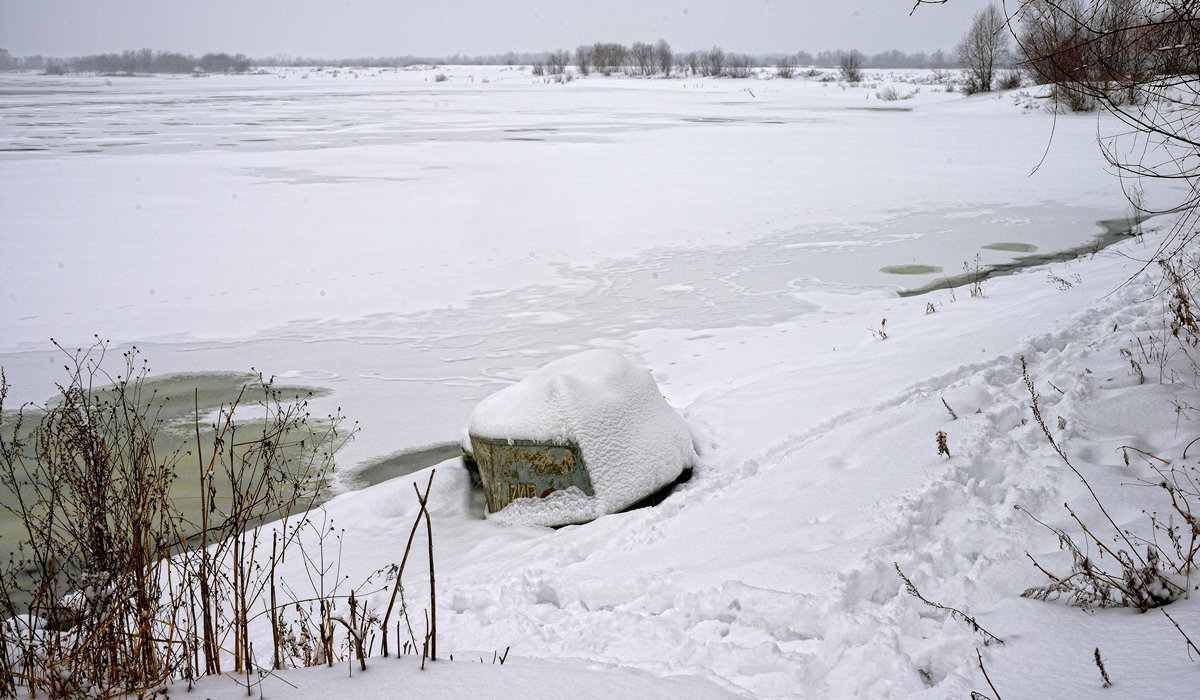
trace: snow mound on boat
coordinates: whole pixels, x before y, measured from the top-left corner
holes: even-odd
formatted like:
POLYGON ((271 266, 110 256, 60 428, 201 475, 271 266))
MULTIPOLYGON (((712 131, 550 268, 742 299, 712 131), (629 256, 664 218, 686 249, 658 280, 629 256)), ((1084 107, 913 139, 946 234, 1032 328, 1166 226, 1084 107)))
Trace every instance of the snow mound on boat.
MULTIPOLYGON (((560 525, 584 522, 628 507, 675 481, 683 471, 696 465, 697 457, 689 427, 663 397, 650 372, 614 350, 590 350, 551 362, 521 381, 482 400, 472 413, 467 433, 486 489, 499 488, 488 494, 492 518, 515 524, 560 525), (518 473, 514 461, 545 460, 544 451, 556 452, 557 465, 569 464, 575 448, 587 475, 566 488, 541 489, 544 484, 504 484, 505 479, 518 473)), ((564 473, 569 467, 550 466, 542 472, 564 473)))

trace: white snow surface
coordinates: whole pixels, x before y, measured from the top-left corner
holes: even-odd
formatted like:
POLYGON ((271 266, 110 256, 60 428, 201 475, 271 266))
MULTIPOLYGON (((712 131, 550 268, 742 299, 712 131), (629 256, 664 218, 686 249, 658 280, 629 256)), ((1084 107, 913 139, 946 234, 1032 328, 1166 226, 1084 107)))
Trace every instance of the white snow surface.
MULTIPOLYGON (((1071 561, 1031 515, 1084 541, 1064 502, 1105 539, 1100 512, 1033 422, 1019 363, 1025 357, 1050 431, 1123 528, 1150 538, 1147 514, 1168 512, 1143 452, 1194 466, 1197 392, 1180 362, 1161 353, 1162 303, 1148 259, 1170 229, 1170 217, 1151 220, 1140 238, 984 282, 981 298, 961 288, 902 298, 895 291, 1015 256, 987 245, 1016 242, 1046 252, 1088 244, 1099 220, 1123 218, 1128 206, 1095 141, 1122 128, 1106 117, 1045 114, 1033 94, 958 96, 914 73, 876 74, 860 87, 810 81, 581 79, 552 86, 514 68, 445 67, 421 71, 279 71, 256 76, 165 79, 0 75, 0 256, 0 356, 16 401, 46 398, 62 368, 46 337, 82 344, 96 332, 140 347, 156 373, 249 368, 334 390, 326 400, 362 422, 362 433, 338 464, 348 474, 393 451, 455 440, 478 402, 554 359, 597 347, 617 350, 648 369, 697 440, 696 474, 659 505, 556 530, 490 521, 460 459, 438 464, 429 501, 437 566, 438 661, 423 673, 412 658, 370 658, 368 671, 291 669, 263 684, 264 697, 681 697, 932 698, 961 697, 1194 697, 1200 671, 1181 634, 1160 611, 1080 610, 1019 595, 1046 580, 1024 555, 1061 574, 1071 561), (926 598, 971 614, 1002 646, 905 592, 898 565, 926 598), (873 90, 890 80, 922 90, 910 100, 881 104, 873 90), (914 263, 942 269, 912 276, 881 271, 914 263), (1103 689, 1093 650, 1101 653, 1114 687, 1103 689), (951 456, 937 454, 936 432, 945 431, 951 456), (505 666, 489 663, 511 647, 505 666)), ((360 583, 401 556, 429 469, 335 497, 313 519, 336 529, 305 547, 339 561, 337 585, 381 611, 391 591, 360 583)), ((404 586, 415 627, 431 598, 426 573, 410 562, 404 586)), ((1191 639, 1200 641, 1200 608, 1193 594, 1168 609, 1191 639)), ((291 556, 277 574, 300 596, 313 585, 300 557, 291 556)), ((208 678, 201 697, 246 697, 236 679, 208 678)), ((1147 182, 1147 205, 1172 204, 1180 190, 1147 182)), ((256 650, 270 648, 266 625, 254 630, 256 650)))
POLYGON ((579 446, 595 494, 589 497, 577 489, 562 490, 542 499, 516 499, 491 517, 512 524, 558 525, 581 522, 628 507, 674 481, 684 469, 695 467, 696 455, 688 427, 664 399, 649 370, 636 365, 616 350, 594 349, 555 360, 520 381, 484 399, 471 414, 469 434, 496 439, 520 439, 579 446))

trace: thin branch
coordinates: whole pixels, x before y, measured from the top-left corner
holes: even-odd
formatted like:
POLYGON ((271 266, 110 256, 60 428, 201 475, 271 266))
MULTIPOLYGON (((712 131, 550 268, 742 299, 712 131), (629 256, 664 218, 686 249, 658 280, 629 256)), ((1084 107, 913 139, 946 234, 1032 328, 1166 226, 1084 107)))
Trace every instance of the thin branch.
POLYGON ((418 490, 418 498, 422 505, 422 509, 418 513, 413 523, 401 563, 396 575, 396 584, 389 601, 389 603, 381 624, 383 630, 381 648, 382 656, 387 657, 389 653, 387 643, 387 626, 397 595, 401 589, 400 581, 408 558, 415 535, 423 515, 427 515, 423 505, 429 494, 435 470, 430 473, 429 479, 423 498, 418 490))
POLYGON ((1088 480, 1083 475, 1070 461, 1054 439, 1040 412, 1039 399, 1032 380, 1029 375, 1025 356, 1020 356, 1022 375, 1031 398, 1031 407, 1034 418, 1042 430, 1044 435, 1051 446, 1065 464, 1070 468, 1086 487, 1100 510, 1116 532, 1124 539, 1132 556, 1136 557, 1143 566, 1147 565, 1122 529, 1118 526, 1101 501, 1088 480))
POLYGON ((950 616, 963 622, 972 628, 972 630, 984 636, 984 645, 988 646, 993 642, 1003 645, 1004 641, 982 628, 975 619, 960 610, 933 602, 925 598, 911 581, 902 571, 895 561, 894 566, 898 574, 905 584, 908 593, 927 605, 936 609, 946 611, 950 616))
POLYGON ((915 3, 909 14, 910 17, 921 5, 937 5, 946 4, 949 0, 915 0, 915 3))
POLYGON ((1170 616, 1164 608, 1160 608, 1165 616, 1170 620, 1175 627, 1184 638, 1189 648, 1189 659, 1191 659, 1191 654, 1193 650, 1200 656, 1200 650, 1175 620, 1174 618, 1170 616))
POLYGON ((1003 700, 991 680, 984 666, 981 655, 977 647, 977 656, 978 666, 990 688, 995 695, 995 700, 1003 700))

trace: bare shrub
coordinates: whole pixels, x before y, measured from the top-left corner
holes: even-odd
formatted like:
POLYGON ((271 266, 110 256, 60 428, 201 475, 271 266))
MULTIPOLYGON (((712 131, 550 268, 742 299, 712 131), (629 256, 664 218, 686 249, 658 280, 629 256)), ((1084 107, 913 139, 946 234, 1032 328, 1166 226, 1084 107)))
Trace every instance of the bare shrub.
POLYGON ((1006 91, 1016 90, 1021 88, 1023 84, 1023 78, 1020 71, 1016 69, 1008 69, 998 75, 996 86, 999 90, 1006 91))
POLYGON ((1056 85, 1056 97, 1072 112, 1102 107, 1112 111, 1135 131, 1162 136, 1168 145, 1178 145, 1178 140, 1189 141, 1173 110, 1143 109, 1157 101, 1194 108, 1195 82, 1193 78, 1199 64, 1194 36, 1200 10, 1192 3, 1177 3, 1161 0, 1029 0, 1018 7, 1012 18, 1019 27, 1015 34, 1026 71, 1036 82, 1056 85), (1122 110, 1126 105, 1140 109, 1122 110))
POLYGON ((1008 47, 1009 39, 1005 17, 995 4, 990 4, 974 15, 971 26, 956 47, 959 63, 968 73, 968 92, 991 92, 993 80, 997 66, 1008 59, 1009 51, 1008 47))
POLYGON ((715 46, 707 52, 703 54, 703 70, 705 75, 713 77, 719 77, 724 75, 726 67, 726 54, 719 46, 715 46))
POLYGON ((753 61, 748 55, 742 54, 728 54, 726 64, 726 75, 731 78, 739 79, 743 79, 751 77, 753 69, 753 61))
POLYGON ((1075 467, 1055 440, 1040 411, 1039 398, 1022 357, 1022 374, 1030 397, 1033 416, 1048 442, 1062 461, 1084 484, 1103 517, 1109 537, 1102 538, 1066 504, 1067 511, 1083 531, 1084 548, 1066 531, 1048 525, 1030 514, 1034 520, 1051 530, 1058 538, 1060 548, 1070 553, 1073 561, 1070 573, 1064 577, 1051 573, 1029 555, 1035 566, 1050 579, 1050 583, 1029 588, 1021 595, 1041 600, 1066 599, 1067 604, 1085 609, 1120 606, 1137 608, 1142 611, 1167 605, 1182 597, 1191 586, 1191 577, 1200 565, 1200 521, 1193 511, 1193 503, 1200 500, 1200 470, 1175 467, 1154 455, 1128 447, 1124 448, 1126 463, 1130 450, 1143 459, 1156 479, 1142 483, 1160 487, 1169 496, 1171 512, 1182 520, 1178 523, 1171 517, 1165 523, 1155 514, 1149 514, 1151 536, 1143 537, 1117 525, 1085 476, 1075 467), (1099 556, 1093 559, 1084 552, 1092 546, 1098 547, 1099 556), (1145 549, 1144 558, 1139 552, 1139 545, 1145 549))
POLYGON ((911 99, 921 92, 919 87, 907 92, 902 92, 897 89, 895 85, 890 83, 878 89, 875 93, 876 97, 882 101, 899 101, 911 99))
POLYGON ((593 58, 592 47, 584 45, 580 45, 576 50, 575 55, 575 63, 581 75, 585 77, 589 75, 592 65, 593 58))
POLYGON ((1088 90, 1080 89, 1073 86, 1064 84, 1054 86, 1053 97, 1056 105, 1060 105, 1073 112, 1087 112, 1094 111, 1099 104, 1096 97, 1088 90))
POLYGON ((983 280, 987 277, 987 270, 982 267, 981 256, 976 254, 973 267, 965 260, 963 264, 964 275, 967 282, 971 298, 981 298, 985 297, 982 285, 983 280))
POLYGON ((862 68, 864 57, 858 50, 852 50, 842 54, 839 63, 840 74, 843 80, 850 83, 857 83, 861 81, 863 77, 862 68))
POLYGON ((649 76, 654 74, 656 67, 656 59, 654 47, 650 44, 639 42, 635 42, 630 48, 628 56, 630 64, 628 71, 632 74, 643 76, 649 76))
POLYGON ((784 55, 777 59, 776 64, 776 76, 783 79, 791 79, 795 77, 797 64, 796 55, 784 55))
POLYGON ((607 76, 624 66, 628 50, 624 45, 616 43, 602 43, 598 42, 592 46, 591 54, 592 64, 595 71, 607 76))
POLYGON ((659 69, 664 75, 664 77, 669 77, 674 63, 674 55, 668 41, 661 39, 655 44, 654 51, 655 60, 659 69))
POLYGON ((562 75, 566 69, 571 60, 570 54, 566 51, 561 49, 553 52, 547 57, 545 71, 551 75, 562 75))

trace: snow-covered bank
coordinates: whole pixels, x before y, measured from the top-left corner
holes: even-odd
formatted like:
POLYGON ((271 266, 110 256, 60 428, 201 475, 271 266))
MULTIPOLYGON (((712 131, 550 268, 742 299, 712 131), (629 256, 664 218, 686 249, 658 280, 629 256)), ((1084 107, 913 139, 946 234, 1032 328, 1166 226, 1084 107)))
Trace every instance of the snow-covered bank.
MULTIPOLYGON (((1154 237, 1071 262, 986 282, 983 298, 860 299, 860 314, 888 313, 888 339, 874 339, 863 325, 799 322, 687 342, 659 331, 638 338, 677 387, 704 386, 685 412, 703 441, 704 468, 661 505, 562 529, 499 526, 482 518, 483 500, 456 459, 438 466, 431 498, 438 565, 439 649, 461 661, 511 646, 513 655, 588 667, 597 662, 661 676, 694 676, 750 696, 849 697, 964 697, 975 689, 990 694, 976 661, 977 648, 1002 697, 1094 697, 1102 684, 1092 653, 1098 647, 1120 697, 1186 697, 1200 673, 1180 634, 1158 610, 1139 615, 1126 609, 1081 610, 1019 597, 1022 591, 1045 581, 1023 552, 1062 574, 1070 566, 1053 535, 1028 515, 1080 534, 1061 505, 1064 501, 1099 532, 1099 517, 1084 488, 1060 461, 1033 420, 1019 361, 1024 356, 1055 438, 1097 489, 1121 527, 1149 536, 1144 510, 1165 510, 1162 493, 1136 484, 1155 475, 1134 457, 1126 467, 1119 446, 1126 445, 1177 460, 1193 436, 1187 429, 1190 412, 1175 416, 1176 403, 1194 402, 1195 392, 1175 385, 1140 384, 1123 350, 1153 330, 1158 307, 1146 274, 1125 286, 1154 237), (932 601, 963 610, 1006 644, 985 646, 986 637, 907 594, 895 565, 932 601), (939 455, 934 435, 946 431, 951 457, 939 455)), ((342 573, 357 581, 396 556, 417 508, 411 484, 428 478, 422 473, 336 498, 325 509, 346 535, 342 573)), ((1185 631, 1200 631, 1200 605, 1184 599, 1169 608, 1185 631)), ((369 673, 392 674, 399 685, 417 670, 389 659, 374 659, 369 673)), ((405 578, 410 606, 428 600, 420 574, 405 578)), ((313 675, 312 697, 326 687, 326 675, 313 675)), ((619 693, 621 678, 592 678, 619 693)), ((305 673, 287 679, 308 688, 305 673)), ((486 684, 465 674, 457 682, 486 684)))
MULTIPOLYGON (((559 87, 500 72, 469 82, 461 68, 444 85, 411 74, 354 78, 247 77, 209 84, 150 82, 137 89, 86 82, 59 103, 12 95, 4 126, 30 142, 75 110, 74 134, 45 150, 5 154, 0 222, 5 281, 0 363, 26 398, 41 398, 58 362, 37 345, 43 336, 136 339, 156 371, 248 368, 325 385, 364 429, 347 462, 458 437, 477 401, 555 358, 590 347, 613 347, 643 363, 701 440, 696 475, 662 504, 558 530, 501 526, 482 518, 483 500, 456 459, 439 465, 431 501, 438 570, 439 653, 460 663, 511 647, 510 665, 532 664, 579 695, 656 694, 718 692, 809 697, 959 697, 988 689, 975 661, 977 647, 1002 697, 1188 696, 1197 676, 1180 635, 1158 612, 1082 611, 1018 597, 1045 580, 1023 553, 1060 572, 1069 566, 1054 537, 1014 505, 1060 528, 1072 524, 1061 504, 1096 522, 1084 492, 1031 420, 1019 359, 1024 355, 1056 440, 1095 484, 1123 527, 1141 527, 1160 494, 1135 482, 1153 474, 1117 449, 1126 444, 1177 461, 1189 442, 1194 392, 1163 384, 1134 341, 1155 330, 1160 308, 1137 259, 1153 249, 1157 233, 1079 259, 984 282, 982 298, 961 289, 901 299, 884 267, 920 263, 952 273, 1001 242, 1055 249, 1088 240, 1098 220, 1120 217, 1126 206, 1095 147, 1095 117, 1060 118, 1048 159, 1035 176, 1052 119, 991 95, 966 98, 925 89, 900 111, 874 111, 870 88, 799 82, 584 80, 559 87), (906 593, 894 564, 930 599, 966 612, 1007 643, 999 647, 906 593), (147 144, 103 145, 117 132, 150 126, 147 144), (1104 692, 1091 654, 1099 647, 1115 687, 1104 692), (946 432, 950 457, 938 454, 936 432, 946 432), (1124 349, 1150 379, 1140 385, 1124 349)), ((344 533, 341 563, 350 586, 399 558, 418 507, 411 488, 426 472, 337 497, 325 510, 344 533)), ((440 662, 428 694, 513 694, 530 676, 509 666, 458 672, 440 662)), ((410 660, 378 659, 343 692, 382 697, 418 674, 410 660)), ((329 672, 292 672, 277 697, 320 697, 331 692, 329 672)), ((1189 599, 1170 606, 1177 621, 1197 639, 1200 609, 1189 599)), ((420 575, 406 575, 406 592, 416 618, 429 593, 420 575)), ((284 575, 299 589, 308 578, 293 556, 284 575)))

